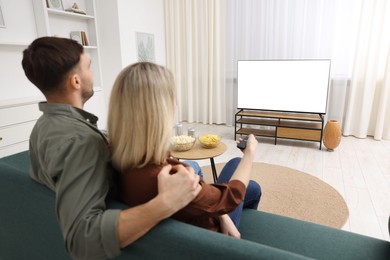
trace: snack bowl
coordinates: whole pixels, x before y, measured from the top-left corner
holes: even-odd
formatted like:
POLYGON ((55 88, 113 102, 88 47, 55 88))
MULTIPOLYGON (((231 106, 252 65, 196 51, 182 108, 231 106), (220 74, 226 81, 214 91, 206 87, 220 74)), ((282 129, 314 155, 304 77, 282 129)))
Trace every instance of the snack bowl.
POLYGON ((214 148, 218 146, 220 142, 220 138, 221 139, 219 135, 211 134, 204 134, 199 137, 199 143, 200 143, 202 147, 207 148, 214 148))
POLYGON ((175 151, 187 151, 191 149, 194 146, 196 139, 193 137, 185 135, 181 135, 179 136, 175 136, 171 137, 171 141, 170 139, 172 149, 175 151))

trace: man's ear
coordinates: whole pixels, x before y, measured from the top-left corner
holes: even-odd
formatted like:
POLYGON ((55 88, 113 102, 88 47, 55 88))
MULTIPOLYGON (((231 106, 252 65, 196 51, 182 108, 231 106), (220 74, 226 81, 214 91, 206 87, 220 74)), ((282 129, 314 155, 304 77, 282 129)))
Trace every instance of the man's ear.
POLYGON ((69 79, 69 82, 72 87, 72 88, 76 89, 80 89, 81 87, 81 81, 79 75, 76 73, 70 75, 68 81, 69 79))

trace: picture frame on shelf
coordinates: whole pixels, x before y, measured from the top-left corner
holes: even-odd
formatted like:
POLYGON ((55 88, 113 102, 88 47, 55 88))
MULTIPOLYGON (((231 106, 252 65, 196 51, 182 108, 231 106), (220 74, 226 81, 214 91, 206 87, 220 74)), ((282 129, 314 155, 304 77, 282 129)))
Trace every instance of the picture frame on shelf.
POLYGON ((59 10, 63 11, 64 9, 63 5, 62 0, 46 0, 47 6, 48 8, 52 9, 59 10))
POLYGON ((0 0, 0 28, 6 28, 5 22, 2 9, 2 4, 0 0))
POLYGON ((86 32, 82 31, 71 31, 70 33, 70 37, 71 39, 76 41, 80 44, 84 46, 89 46, 89 42, 87 37, 86 32))
POLYGON ((136 32, 137 56, 139 62, 145 61, 154 62, 155 62, 155 48, 154 35, 149 33, 136 32))
POLYGON ((80 31, 71 31, 70 33, 70 37, 71 39, 76 41, 80 44, 83 45, 82 36, 82 32, 80 31))

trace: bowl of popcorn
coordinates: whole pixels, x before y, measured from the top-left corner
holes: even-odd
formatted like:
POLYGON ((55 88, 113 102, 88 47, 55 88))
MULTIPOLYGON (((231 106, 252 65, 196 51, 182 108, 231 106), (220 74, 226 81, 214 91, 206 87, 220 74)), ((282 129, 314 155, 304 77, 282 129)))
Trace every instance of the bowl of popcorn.
POLYGON ((171 141, 171 146, 174 151, 187 151, 191 149, 195 143, 196 139, 194 137, 185 135, 182 135, 178 136, 173 136, 170 141, 171 141))
POLYGON ((207 148, 214 148, 218 146, 220 142, 220 137, 219 135, 211 134, 204 134, 199 137, 199 143, 200 143, 202 147, 207 148))

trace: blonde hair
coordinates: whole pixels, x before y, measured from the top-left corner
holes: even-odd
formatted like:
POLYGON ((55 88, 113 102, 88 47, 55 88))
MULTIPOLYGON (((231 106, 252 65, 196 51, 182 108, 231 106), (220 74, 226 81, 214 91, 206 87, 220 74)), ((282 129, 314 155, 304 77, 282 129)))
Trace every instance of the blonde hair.
POLYGON ((169 140, 173 125, 176 97, 176 92, 174 80, 172 73, 167 69, 161 66, 147 62, 141 62, 129 66, 123 69, 118 76, 114 84, 111 94, 109 106, 108 127, 108 132, 110 144, 112 151, 112 161, 115 168, 122 171, 131 168, 137 168, 142 167, 149 163, 158 164, 162 163, 166 158, 169 147, 169 140))

